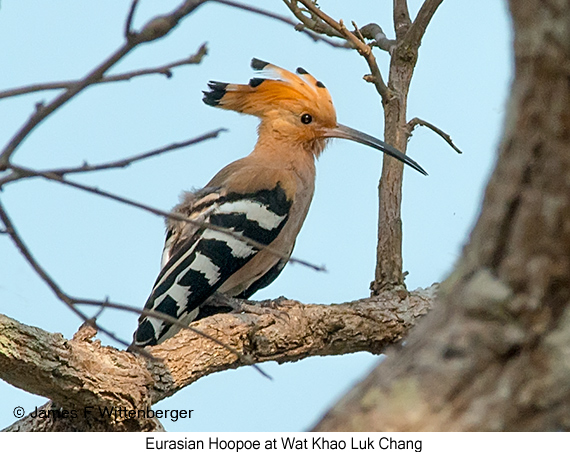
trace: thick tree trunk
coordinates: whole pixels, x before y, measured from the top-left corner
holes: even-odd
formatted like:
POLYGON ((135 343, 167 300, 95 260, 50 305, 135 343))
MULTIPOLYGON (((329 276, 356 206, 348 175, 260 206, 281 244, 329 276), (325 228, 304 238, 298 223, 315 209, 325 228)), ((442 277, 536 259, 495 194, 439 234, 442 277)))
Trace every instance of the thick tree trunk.
POLYGON ((507 119, 497 165, 487 188, 481 214, 457 268, 443 285, 437 306, 413 332, 403 349, 391 356, 332 409, 315 428, 322 430, 570 430, 570 244, 570 0, 509 0, 514 23, 516 69, 507 119))

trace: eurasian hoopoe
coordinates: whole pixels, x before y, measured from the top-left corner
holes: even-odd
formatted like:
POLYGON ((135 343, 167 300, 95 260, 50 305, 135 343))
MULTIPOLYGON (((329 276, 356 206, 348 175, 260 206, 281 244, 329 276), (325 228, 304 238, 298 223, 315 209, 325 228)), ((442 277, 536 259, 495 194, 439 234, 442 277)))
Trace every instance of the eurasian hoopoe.
MULTIPOLYGON (((335 110, 329 93, 323 84, 300 67, 295 74, 263 61, 252 59, 251 67, 268 78, 252 78, 247 85, 230 84, 211 81, 203 99, 206 104, 259 117, 258 140, 252 153, 226 166, 201 190, 185 193, 182 202, 174 208, 175 212, 198 222, 207 223, 229 229, 232 235, 191 223, 167 219, 167 230, 161 270, 144 308, 166 314, 188 324, 198 316, 200 306, 217 291, 230 297, 247 298, 270 283, 280 274, 292 252, 298 234, 307 214, 314 191, 315 173, 315 159, 322 153, 329 138, 345 138, 376 148, 404 162, 423 174, 427 174, 416 162, 389 145, 371 136, 337 123, 335 110), (259 249, 251 244, 240 240, 240 235, 272 249, 259 249)), ((180 328, 160 319, 142 315, 132 343, 137 346, 154 345, 174 335, 180 328)))

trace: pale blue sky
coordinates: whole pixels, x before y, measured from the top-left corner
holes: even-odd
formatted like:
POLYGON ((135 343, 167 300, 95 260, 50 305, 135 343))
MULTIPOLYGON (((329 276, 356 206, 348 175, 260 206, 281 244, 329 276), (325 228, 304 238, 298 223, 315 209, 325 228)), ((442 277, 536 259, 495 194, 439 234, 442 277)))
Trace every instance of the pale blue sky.
MULTIPOLYGON (((204 185, 220 167, 251 152, 256 139, 256 119, 205 106, 200 100, 208 79, 244 83, 253 75, 248 63, 253 56, 293 70, 300 65, 324 82, 334 99, 339 122, 382 138, 382 110, 374 87, 361 80, 368 67, 358 54, 314 42, 288 26, 260 16, 212 3, 201 7, 165 39, 138 48, 113 69, 112 73, 164 64, 185 57, 207 40, 210 52, 201 65, 175 69, 172 79, 151 75, 128 82, 89 88, 36 129, 16 153, 14 161, 40 169, 113 160, 183 140, 223 126, 230 130, 214 140, 124 169, 73 178, 165 210, 173 206, 182 190, 204 185)), ((409 118, 418 116, 446 130, 465 154, 458 155, 432 131, 417 129, 409 144, 409 154, 431 174, 426 178, 406 168, 404 187, 404 267, 409 288, 426 287, 444 278, 453 267, 477 215, 482 192, 491 170, 500 136, 512 66, 510 25, 504 3, 494 0, 445 0, 436 14, 423 41, 409 99, 409 118)), ((142 308, 158 271, 164 235, 162 219, 139 210, 44 181, 27 181, 9 186, 0 195, 18 229, 39 261, 70 295, 123 302, 142 308)), ((334 141, 318 162, 317 190, 293 255, 327 267, 327 274, 290 264, 274 284, 255 295, 258 300, 282 295, 308 303, 335 303, 366 297, 374 273, 377 219, 377 187, 382 159, 380 153, 352 142, 334 141)), ((379 357, 362 352, 348 356, 307 359, 291 365, 263 364, 273 381, 266 380, 251 368, 225 372, 202 379, 156 407, 194 410, 193 419, 163 423, 171 431, 291 431, 308 429, 333 402, 378 362, 379 357)), ((120 46, 129 0, 27 2, 23 0, 3 0, 0 10, 0 90, 33 83, 80 78, 120 46)), ((71 337, 81 323, 40 281, 5 236, 0 236, 0 312, 25 323, 71 337)), ((322 0, 318 4, 333 17, 364 24, 377 21, 392 38, 390 1, 345 2, 322 0)), ((43 92, 0 101, 0 143, 5 143, 30 115, 36 102, 53 99, 57 92, 43 92)), ((45 401, 0 382, 0 429, 14 422, 12 409, 19 404, 28 412, 45 401)), ((107 310, 99 321, 125 339, 130 339, 136 324, 136 315, 107 310)), ((179 4, 175 1, 142 0, 136 16, 136 26, 179 4)), ((248 2, 284 15, 289 13, 280 0, 248 2)), ((387 75, 388 56, 376 50, 380 66, 387 75)), ((410 0, 410 9, 414 15, 422 1, 410 0)))

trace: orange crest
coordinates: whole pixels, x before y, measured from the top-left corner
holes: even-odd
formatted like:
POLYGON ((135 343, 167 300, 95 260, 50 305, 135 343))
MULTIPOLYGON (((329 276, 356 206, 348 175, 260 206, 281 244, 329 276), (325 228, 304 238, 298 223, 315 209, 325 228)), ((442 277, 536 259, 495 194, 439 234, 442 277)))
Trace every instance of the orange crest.
POLYGON ((327 123, 336 124, 336 115, 330 94, 323 84, 302 68, 297 68, 296 74, 266 62, 253 58, 250 66, 255 70, 261 72, 261 77, 252 78, 247 85, 233 84, 211 81, 207 84, 211 91, 205 91, 203 100, 206 104, 264 118, 271 111, 287 110, 296 113, 305 111, 319 117, 327 123))

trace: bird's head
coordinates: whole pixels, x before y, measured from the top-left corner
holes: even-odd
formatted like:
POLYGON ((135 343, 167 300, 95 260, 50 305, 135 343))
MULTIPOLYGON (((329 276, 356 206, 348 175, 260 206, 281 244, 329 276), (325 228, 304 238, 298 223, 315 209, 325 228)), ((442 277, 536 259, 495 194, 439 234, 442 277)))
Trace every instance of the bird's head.
POLYGON ((247 85, 225 83, 210 81, 208 85, 210 91, 204 91, 203 101, 209 105, 256 116, 261 119, 260 134, 270 134, 273 138, 286 140, 310 149, 317 156, 322 152, 328 138, 342 138, 358 142, 382 151, 409 165, 423 174, 427 174, 420 165, 393 147, 367 134, 337 123, 335 111, 330 94, 323 83, 319 81, 302 68, 297 68, 296 74, 269 63, 253 58, 250 66, 261 75, 251 79, 247 85))

